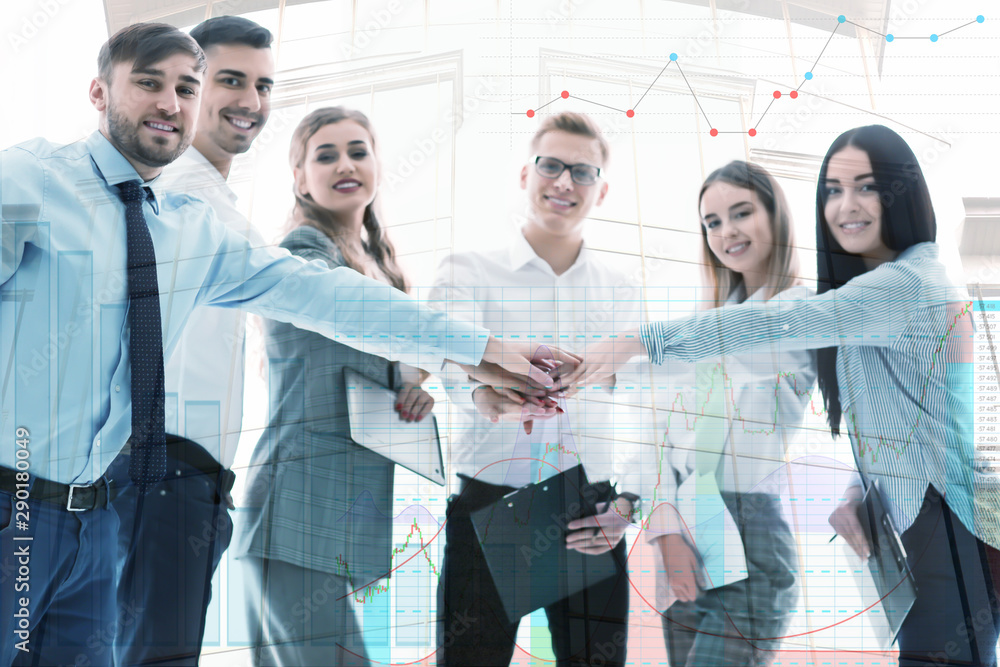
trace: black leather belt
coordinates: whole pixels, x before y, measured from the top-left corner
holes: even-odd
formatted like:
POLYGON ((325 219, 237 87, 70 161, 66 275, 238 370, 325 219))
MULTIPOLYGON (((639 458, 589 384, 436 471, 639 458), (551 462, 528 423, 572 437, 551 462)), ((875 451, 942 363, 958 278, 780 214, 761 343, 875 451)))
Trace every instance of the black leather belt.
MULTIPOLYGON (((112 494, 106 479, 102 477, 92 484, 64 484, 37 477, 31 477, 28 498, 53 504, 72 512, 86 511, 108 507, 112 494)), ((25 483, 16 480, 17 471, 4 467, 0 467, 0 491, 15 495, 20 491, 26 490, 25 483)))

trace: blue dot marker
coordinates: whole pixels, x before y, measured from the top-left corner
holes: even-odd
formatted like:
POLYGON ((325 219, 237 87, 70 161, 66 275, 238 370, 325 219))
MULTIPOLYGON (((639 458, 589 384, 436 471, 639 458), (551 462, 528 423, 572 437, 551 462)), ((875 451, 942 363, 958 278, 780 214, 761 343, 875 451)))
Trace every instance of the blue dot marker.
POLYGON ((671 61, 675 61, 678 59, 678 55, 675 53, 671 53, 670 55, 670 59, 671 61))
POLYGON ((978 15, 976 19, 977 22, 979 23, 983 23, 985 19, 986 18, 982 15, 978 15))
POLYGON ((930 37, 930 41, 933 42, 937 42, 939 38, 937 34, 932 34, 930 37))
POLYGON ((841 23, 845 23, 846 21, 846 16, 844 15, 839 15, 838 18, 838 22, 841 23))
POLYGON ((804 74, 806 80, 810 80, 813 78, 813 74, 810 70, 810 72, 806 72, 805 75, 804 74))
POLYGON ((886 40, 887 42, 891 42, 894 40, 894 36, 891 34, 887 34, 886 36, 886 40))

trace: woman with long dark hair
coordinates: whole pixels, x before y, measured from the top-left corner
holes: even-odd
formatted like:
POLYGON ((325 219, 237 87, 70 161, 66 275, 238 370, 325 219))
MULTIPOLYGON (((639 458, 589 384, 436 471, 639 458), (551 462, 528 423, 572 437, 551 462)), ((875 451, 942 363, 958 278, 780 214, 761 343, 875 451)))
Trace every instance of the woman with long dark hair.
MULTIPOLYGON (((421 421, 433 405, 433 398, 420 388, 421 372, 358 351, 289 324, 268 321, 265 337, 270 363, 270 423, 254 450, 248 474, 247 513, 237 537, 237 553, 244 561, 248 591, 248 620, 255 647, 255 665, 367 665, 363 638, 353 610, 356 598, 365 600, 365 589, 391 571, 393 462, 351 441, 344 370, 349 368, 397 392, 396 410, 404 421, 421 421)), ((288 233, 281 245, 300 257, 358 271, 405 292, 408 286, 376 213, 379 172, 372 126, 364 113, 339 106, 315 110, 302 120, 293 135, 290 152, 295 200, 288 233)))
MULTIPOLYGON (((818 377, 835 436, 844 417, 863 484, 877 484, 902 541, 919 592, 898 636, 901 665, 950 664, 993 665, 1000 624, 995 584, 1000 573, 1000 490, 977 466, 973 444, 971 392, 971 305, 963 291, 952 286, 938 257, 936 222, 927 184, 913 151, 898 134, 882 125, 855 128, 839 136, 824 157, 817 188, 818 296, 798 301, 751 303, 651 325, 590 349, 587 362, 564 382, 611 374, 629 357, 647 352, 655 364, 668 357, 694 361, 780 342, 784 349, 822 349, 818 377)), ((861 487, 851 487, 830 521, 860 555, 870 550, 855 514, 861 501, 861 487)))

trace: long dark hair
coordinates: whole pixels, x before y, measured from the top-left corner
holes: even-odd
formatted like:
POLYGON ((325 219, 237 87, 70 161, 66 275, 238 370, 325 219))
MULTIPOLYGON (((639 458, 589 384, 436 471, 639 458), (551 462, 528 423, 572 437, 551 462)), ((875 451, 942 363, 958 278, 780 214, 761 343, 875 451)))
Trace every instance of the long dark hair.
MULTIPOLYGON (((319 108, 305 116, 294 132, 290 147, 289 161, 293 168, 301 168, 304 163, 307 143, 312 136, 324 126, 347 120, 355 122, 368 131, 372 144, 372 150, 376 151, 376 140, 371 123, 365 114, 359 111, 339 106, 319 108)), ((365 234, 363 245, 365 252, 373 258, 392 286, 402 291, 408 291, 408 286, 404 275, 396 260, 394 246, 385 234, 376 211, 378 200, 377 196, 365 209, 363 215, 363 226, 365 234)), ((291 216, 290 227, 294 228, 300 225, 310 225, 327 234, 339 248, 347 265, 361 272, 362 268, 359 260, 343 241, 338 229, 338 223, 331 212, 315 203, 311 195, 301 195, 297 185, 293 185, 295 203, 291 216)))
MULTIPOLYGON (((883 125, 870 125, 843 132, 831 145, 823 161, 819 174, 816 199, 817 293, 823 293, 841 286, 867 271, 862 257, 846 252, 830 232, 825 215, 827 196, 826 177, 830 158, 848 146, 863 150, 870 159, 876 188, 879 193, 881 206, 881 240, 889 249, 899 252, 919 243, 934 241, 936 237, 936 219, 926 181, 913 151, 899 134, 883 125)), ((839 436, 842 413, 836 369, 837 346, 818 350, 818 385, 822 393, 832 435, 839 436)))
MULTIPOLYGON (((699 212, 704 193, 714 183, 721 182, 756 193, 765 209, 772 234, 773 244, 768 265, 770 284, 765 286, 764 298, 768 299, 790 287, 800 284, 798 255, 795 248, 794 232, 785 195, 776 180, 763 168, 755 164, 743 161, 734 161, 710 173, 704 182, 698 197, 699 212)), ((712 251, 708 244, 707 230, 704 225, 700 225, 702 233, 702 254, 707 294, 706 305, 711 308, 722 306, 730 296, 733 290, 744 282, 740 274, 725 267, 712 251)))

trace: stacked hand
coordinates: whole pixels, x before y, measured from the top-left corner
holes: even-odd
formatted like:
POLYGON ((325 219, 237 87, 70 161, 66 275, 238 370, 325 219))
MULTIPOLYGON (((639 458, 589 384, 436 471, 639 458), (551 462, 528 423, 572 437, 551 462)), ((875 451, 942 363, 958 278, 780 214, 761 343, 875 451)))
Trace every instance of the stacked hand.
MULTIPOLYGON (((539 387, 548 390, 555 389, 558 379, 547 366, 533 361, 534 356, 539 346, 531 343, 521 342, 503 341, 490 337, 481 361, 497 366, 511 375, 519 378, 522 384, 530 382, 539 387)), ((566 364, 572 364, 574 368, 582 362, 582 358, 555 347, 549 347, 551 369, 559 368, 566 364)))
POLYGON ((530 360, 529 356, 534 356, 538 348, 528 343, 504 343, 501 361, 495 363, 487 360, 490 352, 489 345, 483 362, 478 366, 460 366, 471 378, 484 384, 474 392, 473 399, 478 411, 494 423, 503 420, 518 421, 524 417, 523 426, 526 433, 531 434, 534 419, 549 419, 562 412, 557 403, 557 399, 566 396, 567 392, 557 386, 564 375, 575 370, 581 361, 578 357, 557 348, 548 348, 551 356, 547 358, 530 360), (527 373, 513 371, 512 367, 524 370, 523 363, 524 359, 529 359, 527 373))
POLYGON ((602 342, 590 345, 587 349, 586 358, 572 369, 561 374, 556 388, 565 388, 596 383, 615 375, 634 357, 644 354, 645 350, 637 332, 631 331, 602 342))

